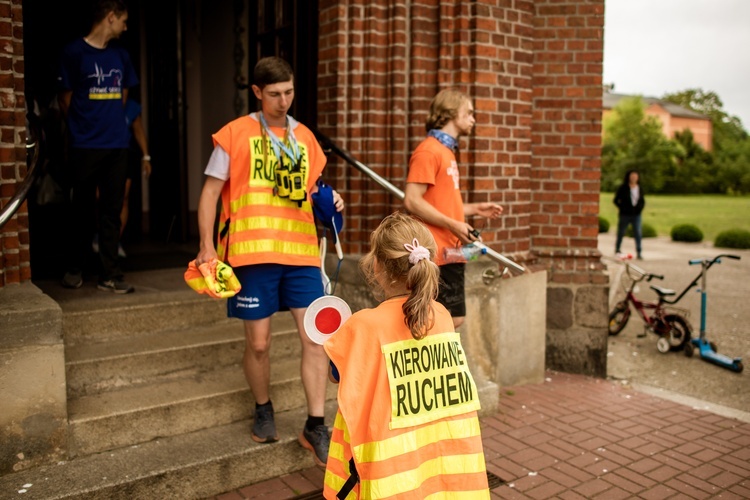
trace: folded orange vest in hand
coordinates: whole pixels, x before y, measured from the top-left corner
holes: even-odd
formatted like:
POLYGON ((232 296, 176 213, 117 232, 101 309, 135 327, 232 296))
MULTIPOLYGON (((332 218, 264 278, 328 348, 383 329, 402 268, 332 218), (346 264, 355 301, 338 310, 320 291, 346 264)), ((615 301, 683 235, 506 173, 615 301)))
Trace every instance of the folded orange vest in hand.
POLYGON ((197 292, 209 295, 214 298, 226 298, 231 297, 241 290, 241 286, 231 267, 229 265, 213 258, 210 262, 197 266, 195 260, 190 262, 184 276, 186 283, 197 292))

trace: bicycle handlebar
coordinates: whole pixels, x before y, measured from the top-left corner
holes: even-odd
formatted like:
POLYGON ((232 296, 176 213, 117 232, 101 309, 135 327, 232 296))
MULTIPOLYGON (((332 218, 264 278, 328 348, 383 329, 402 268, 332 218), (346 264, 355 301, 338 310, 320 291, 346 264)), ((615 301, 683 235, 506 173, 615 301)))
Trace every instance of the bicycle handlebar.
POLYGON ((715 263, 721 263, 721 258, 728 258, 736 260, 740 260, 741 258, 740 256, 731 254, 721 254, 710 260, 708 259, 693 259, 689 260, 689 265, 693 265, 707 263, 708 267, 709 267, 715 263))
POLYGON ((629 262, 625 262, 626 269, 628 270, 628 276, 635 281, 640 281, 644 279, 649 282, 653 279, 663 280, 665 276, 649 273, 637 266, 629 262), (637 279, 632 276, 630 272, 631 269, 642 276, 637 279))

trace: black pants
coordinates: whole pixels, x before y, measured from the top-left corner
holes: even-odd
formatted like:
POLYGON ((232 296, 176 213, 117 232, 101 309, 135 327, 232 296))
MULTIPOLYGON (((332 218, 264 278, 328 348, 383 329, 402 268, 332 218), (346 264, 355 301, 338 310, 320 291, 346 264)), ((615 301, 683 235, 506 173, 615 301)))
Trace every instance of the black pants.
POLYGON ((98 225, 99 247, 100 281, 123 277, 116 258, 121 228, 120 214, 122 209, 127 171, 127 149, 92 149, 72 148, 69 156, 72 179, 70 234, 72 239, 68 243, 68 271, 81 273, 85 266, 85 261, 90 252, 93 235, 98 225), (97 201, 97 188, 99 195, 97 201))

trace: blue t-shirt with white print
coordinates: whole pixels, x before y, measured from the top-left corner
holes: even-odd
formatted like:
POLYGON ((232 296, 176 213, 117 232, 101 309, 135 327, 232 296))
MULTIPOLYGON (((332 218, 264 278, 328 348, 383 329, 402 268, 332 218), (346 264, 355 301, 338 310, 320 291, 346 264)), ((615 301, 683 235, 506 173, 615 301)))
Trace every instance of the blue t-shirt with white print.
POLYGON ((82 39, 78 39, 67 46, 63 52, 58 81, 60 90, 71 90, 72 95, 68 113, 68 125, 71 138, 71 146, 78 148, 105 149, 128 148, 129 136, 123 104, 123 90, 138 84, 138 79, 128 53, 121 47, 110 43, 105 49, 94 48, 82 39))

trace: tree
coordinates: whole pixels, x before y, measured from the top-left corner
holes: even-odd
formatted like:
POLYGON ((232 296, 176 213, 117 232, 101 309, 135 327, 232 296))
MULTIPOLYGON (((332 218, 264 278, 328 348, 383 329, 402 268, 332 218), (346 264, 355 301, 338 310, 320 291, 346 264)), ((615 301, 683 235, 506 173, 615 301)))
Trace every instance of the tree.
POLYGON ((713 128, 713 161, 711 171, 708 175, 712 177, 712 188, 710 192, 737 194, 750 192, 750 139, 739 118, 728 114, 723 108, 723 102, 715 92, 698 89, 688 89, 683 91, 664 95, 664 99, 708 116, 711 120, 713 128))
POLYGON ((602 152, 602 191, 615 191, 629 169, 639 170, 641 182, 646 192, 661 192, 664 186, 665 175, 674 171, 676 158, 681 152, 679 147, 663 135, 661 123, 656 117, 646 116, 644 102, 640 97, 622 99, 603 122, 604 134, 602 152))
POLYGON ((691 130, 686 129, 681 132, 676 132, 674 142, 678 150, 675 164, 663 172, 665 181, 664 186, 664 192, 673 193, 703 193, 720 192, 718 180, 712 154, 704 150, 702 146, 696 142, 691 130))
POLYGON ((724 104, 718 95, 712 91, 707 91, 697 88, 692 88, 678 92, 665 94, 663 99, 705 115, 711 119, 713 128, 713 144, 715 150, 720 149, 725 141, 740 141, 748 139, 748 134, 738 117, 729 115, 723 108, 724 104))

